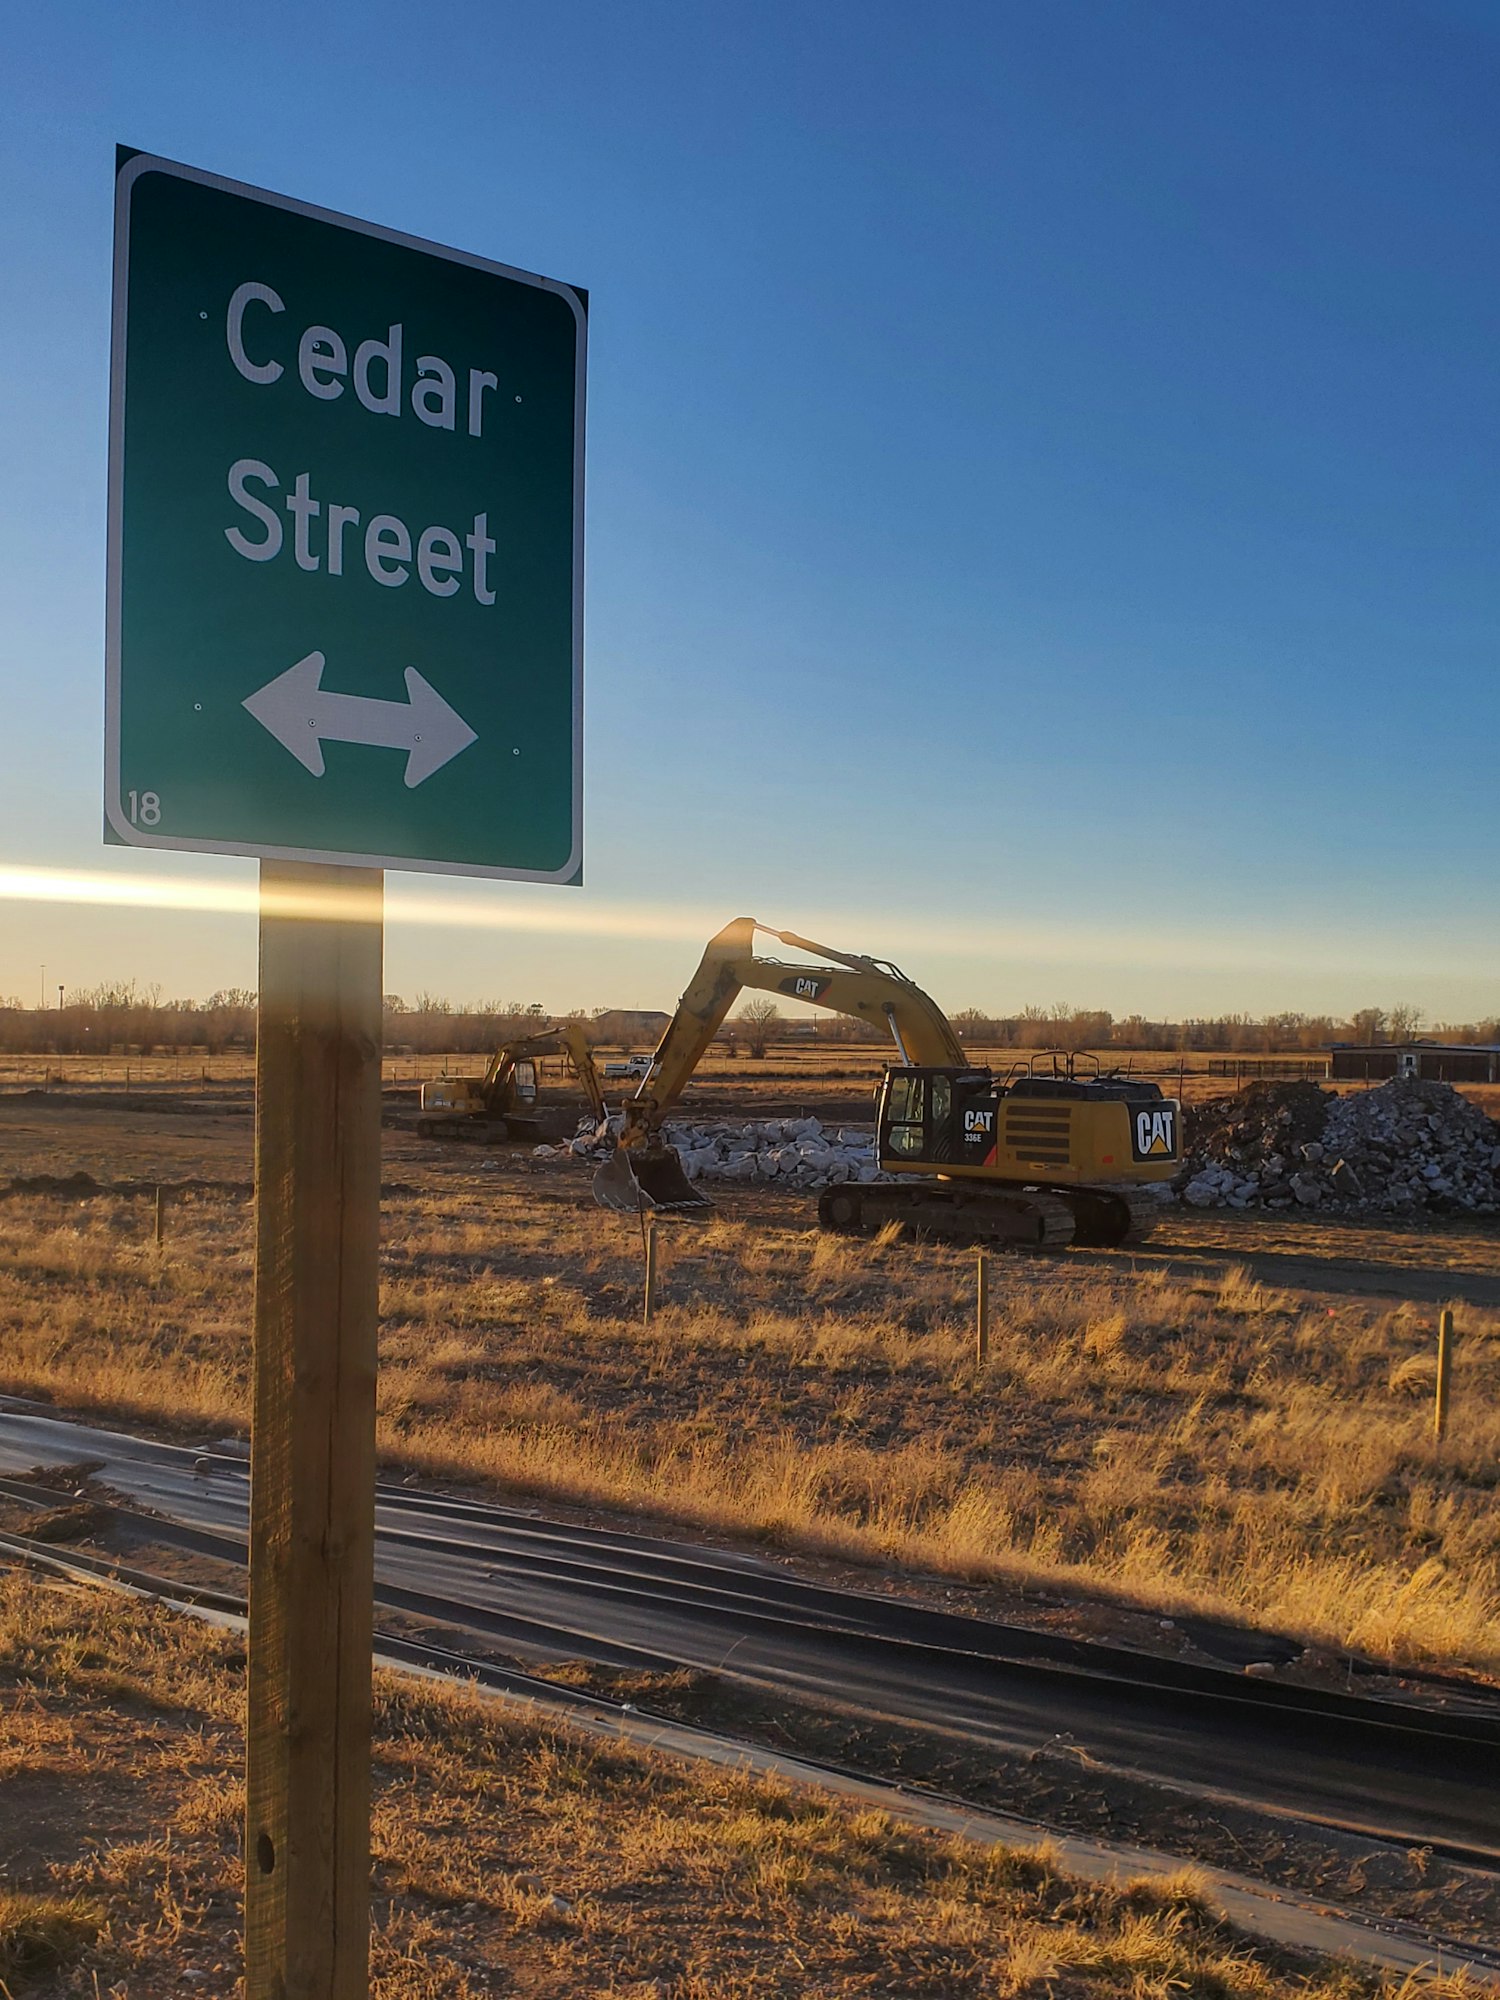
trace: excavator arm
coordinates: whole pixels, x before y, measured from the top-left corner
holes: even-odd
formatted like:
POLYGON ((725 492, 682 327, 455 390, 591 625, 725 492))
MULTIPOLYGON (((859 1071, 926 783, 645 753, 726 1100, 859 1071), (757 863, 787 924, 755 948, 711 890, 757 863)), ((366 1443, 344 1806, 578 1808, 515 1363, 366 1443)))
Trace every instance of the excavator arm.
POLYGON ((573 1066, 597 1123, 602 1127, 608 1114, 600 1081, 584 1029, 579 1022, 566 1022, 557 1027, 503 1044, 492 1057, 479 1092, 487 1105, 508 1100, 510 1080, 519 1061, 550 1054, 565 1053, 573 1066))
POLYGON ((932 998, 893 965, 862 955, 842 953, 811 940, 741 917, 733 920, 711 939, 658 1047, 650 1073, 626 1105, 622 1145, 638 1144, 653 1132, 680 1095, 742 991, 754 988, 855 1017, 890 1033, 902 1065, 965 1067, 969 1060, 955 1031, 932 998), (757 933, 834 962, 804 966, 756 956, 753 945, 757 933))
POLYGON ((741 993, 752 988, 857 1018, 889 1033, 901 1064, 964 1068, 969 1060, 954 1029, 932 998, 892 964, 863 955, 839 952, 817 942, 740 917, 733 920, 711 939, 657 1049, 650 1072, 623 1107, 624 1121, 615 1157, 595 1177, 594 1192, 603 1205, 633 1210, 646 1198, 652 1206, 686 1208, 709 1205, 690 1186, 673 1151, 660 1140, 660 1129, 741 993), (757 956, 754 947, 757 933, 831 962, 805 966, 757 956))

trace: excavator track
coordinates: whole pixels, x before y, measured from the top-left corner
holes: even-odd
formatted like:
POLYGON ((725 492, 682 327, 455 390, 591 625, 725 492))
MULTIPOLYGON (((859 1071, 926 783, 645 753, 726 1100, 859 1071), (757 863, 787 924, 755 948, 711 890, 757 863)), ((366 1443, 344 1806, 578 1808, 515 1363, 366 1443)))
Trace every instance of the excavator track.
POLYGON ((819 1200, 819 1225, 837 1233, 868 1235, 893 1220, 929 1236, 964 1243, 1011 1243, 1028 1248, 1105 1248, 1146 1239, 1161 1212, 1155 1199, 1134 1189, 988 1186, 978 1192, 969 1184, 938 1180, 908 1182, 842 1185, 826 1189, 819 1200))
POLYGON ((1074 1240, 1076 1225, 1075 1209, 1055 1191, 1035 1188, 988 1188, 977 1194, 963 1183, 935 1179, 872 1184, 848 1183, 825 1189, 819 1200, 819 1220, 822 1227, 839 1233, 859 1235, 872 1234, 893 1220, 933 1238, 965 1243, 1006 1243, 1031 1248, 1060 1249, 1074 1240))
POLYGON ((1071 1208, 1075 1218, 1074 1247, 1113 1248, 1128 1242, 1140 1242, 1150 1235, 1160 1214, 1159 1204, 1152 1196, 1135 1189, 1093 1187, 1050 1190, 1071 1208))

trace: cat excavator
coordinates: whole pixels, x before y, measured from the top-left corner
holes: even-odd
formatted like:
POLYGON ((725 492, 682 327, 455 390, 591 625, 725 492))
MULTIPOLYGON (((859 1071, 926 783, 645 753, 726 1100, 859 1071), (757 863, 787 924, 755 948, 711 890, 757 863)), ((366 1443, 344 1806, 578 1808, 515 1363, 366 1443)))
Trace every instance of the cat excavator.
POLYGON ((557 1027, 504 1043, 494 1052, 483 1078, 443 1078, 422 1085, 417 1131, 422 1138, 456 1138, 482 1144, 544 1138, 544 1121, 539 1111, 536 1059, 549 1054, 567 1054, 601 1133, 608 1115, 589 1043, 580 1023, 567 1022, 557 1027))
POLYGON ((624 1121, 614 1153, 594 1178, 594 1196, 604 1207, 705 1212, 714 1205, 689 1181, 662 1125, 742 990, 753 988, 854 1017, 889 1033, 900 1061, 888 1068, 875 1098, 878 1163, 893 1181, 834 1183, 819 1196, 819 1222, 833 1231, 862 1235, 893 1221, 951 1240, 1049 1247, 1116 1244, 1145 1235, 1158 1204, 1143 1190, 1170 1178, 1181 1165, 1181 1108, 1152 1082, 1115 1073, 1079 1075, 1073 1062, 1042 1076, 1016 1069, 1004 1077, 971 1062, 956 1031, 931 997, 892 963, 840 951, 742 916, 711 939, 656 1052, 651 1071, 623 1107, 624 1121), (802 966, 755 954, 757 933, 827 962, 802 966))

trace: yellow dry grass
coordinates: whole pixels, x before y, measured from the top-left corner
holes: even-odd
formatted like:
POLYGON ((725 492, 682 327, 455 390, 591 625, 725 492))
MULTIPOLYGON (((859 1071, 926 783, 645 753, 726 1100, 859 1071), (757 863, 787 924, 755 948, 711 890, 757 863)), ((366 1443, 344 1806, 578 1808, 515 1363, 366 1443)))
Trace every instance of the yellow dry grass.
MULTIPOLYGON (((1449 1441, 1433 1445, 1428 1407, 1434 1311, 1278 1292, 1239 1268, 1201 1282, 1056 1260, 996 1260, 989 1367, 979 1373, 971 1355, 972 1257, 888 1235, 864 1242, 725 1218, 664 1233, 661 1312, 641 1327, 637 1233, 553 1178, 538 1199, 467 1183, 386 1206, 379 1438, 387 1461, 440 1477, 488 1480, 550 1500, 620 1507, 854 1560, 1111 1590, 1162 1610, 1196 1608, 1283 1625, 1330 1644, 1423 1660, 1500 1664, 1500 1355, 1494 1315, 1464 1310, 1449 1441)), ((208 1198, 175 1209, 166 1252, 154 1251, 145 1203, 15 1198, 0 1206, 0 1388, 123 1417, 222 1431, 245 1421, 251 1262, 248 1204, 208 1198)))
MULTIPOLYGON (((673 1762, 501 1709, 467 1690, 378 1678, 375 1746, 373 2000, 536 2000, 565 1993, 594 2000, 861 2000, 897 1993, 919 2000, 1062 1994, 1089 2000, 1171 2000, 1183 1993, 1249 2000, 1478 2000, 1466 1980, 1394 1983, 1370 1972, 1294 1959, 1254 1944, 1217 1919, 1194 1872, 1107 1889, 1069 1878, 1050 1846, 1000 1851, 910 1830, 884 1813, 770 1779, 673 1762)), ((0 1955, 15 1996, 229 1995, 238 1988, 243 1658, 238 1638, 149 1606, 51 1586, 0 1575, 0 1718, 10 1755, 0 1775, 0 1807, 23 1786, 50 1786, 49 1859, 28 1858, 25 1823, 7 1819, 7 1841, 25 1885, 0 1889, 0 1955)))
POLYGON ((0 1993, 15 1989, 76 1959, 95 1938, 104 1923, 101 1906, 78 1896, 63 1896, 27 1890, 13 1890, 0 1886, 0 1993))

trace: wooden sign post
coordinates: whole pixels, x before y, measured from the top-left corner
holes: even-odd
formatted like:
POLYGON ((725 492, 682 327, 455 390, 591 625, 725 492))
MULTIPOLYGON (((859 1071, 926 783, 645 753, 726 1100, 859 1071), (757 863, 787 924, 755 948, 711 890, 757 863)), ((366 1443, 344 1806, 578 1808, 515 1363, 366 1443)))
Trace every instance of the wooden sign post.
POLYGON ((246 2000, 366 2000, 368 1970, 370 1879, 369 1831, 376 1363, 377 1358, 383 877, 380 870, 263 861, 261 877, 260 1010, 257 1058, 255 1343, 251 1456, 251 1550, 246 1855, 246 2000))
POLYGON ((134 849, 261 856, 247 1823, 246 2000, 366 2000, 369 1941, 369 1818, 383 873, 388 867, 565 885, 582 884, 583 471, 587 294, 577 287, 123 147, 117 151, 111 363, 104 790, 106 840, 134 849), (390 342, 366 342, 384 362, 380 400, 339 382, 315 383, 307 359, 378 313, 390 342), (350 541, 345 575, 328 496, 347 492, 391 510, 350 541), (321 494, 285 523, 283 481, 321 494), (313 306, 330 324, 298 334, 313 306))

